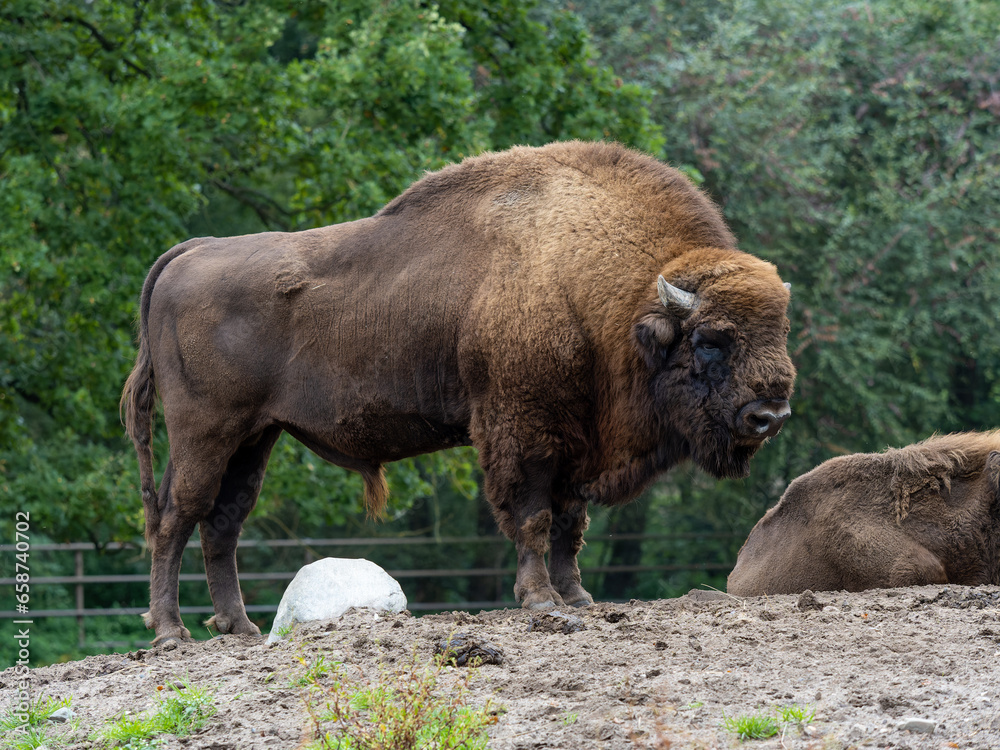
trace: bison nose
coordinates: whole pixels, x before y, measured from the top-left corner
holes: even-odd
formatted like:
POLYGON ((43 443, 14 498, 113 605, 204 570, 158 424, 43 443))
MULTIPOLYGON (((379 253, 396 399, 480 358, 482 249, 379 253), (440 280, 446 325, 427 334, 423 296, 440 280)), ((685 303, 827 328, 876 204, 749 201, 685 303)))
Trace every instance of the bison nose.
POLYGON ((742 408, 737 416, 737 428, 741 436, 763 440, 772 437, 778 433, 785 422, 791 414, 789 401, 772 399, 751 402, 742 408))

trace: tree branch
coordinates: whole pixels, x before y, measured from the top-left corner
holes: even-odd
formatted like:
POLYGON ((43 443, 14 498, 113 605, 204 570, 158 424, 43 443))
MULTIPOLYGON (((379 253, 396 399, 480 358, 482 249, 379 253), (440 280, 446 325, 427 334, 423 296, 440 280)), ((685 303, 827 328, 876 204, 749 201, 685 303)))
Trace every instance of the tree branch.
POLYGON ((264 224, 269 227, 276 226, 286 230, 289 228, 288 222, 279 220, 274 214, 279 214, 285 217, 291 217, 292 213, 272 198, 262 192, 232 184, 220 179, 211 179, 210 184, 235 198, 235 199, 253 209, 264 224))
MULTIPOLYGON (((116 44, 103 35, 100 30, 88 21, 82 18, 67 15, 56 19, 69 23, 73 23, 81 26, 88 30, 92 36, 105 51, 114 52, 119 51, 123 45, 121 44, 116 44)), ((148 71, 131 60, 123 54, 121 58, 125 64, 136 72, 148 79, 152 79, 152 74, 148 71)))

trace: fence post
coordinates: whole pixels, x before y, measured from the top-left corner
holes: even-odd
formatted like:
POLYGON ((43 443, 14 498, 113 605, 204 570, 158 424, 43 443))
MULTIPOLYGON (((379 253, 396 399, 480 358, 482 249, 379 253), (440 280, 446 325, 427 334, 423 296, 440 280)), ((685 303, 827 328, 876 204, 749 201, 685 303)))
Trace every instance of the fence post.
POLYGON ((85 645, 85 622, 83 614, 84 604, 84 584, 82 580, 84 575, 84 565, 83 550, 77 549, 75 552, 75 575, 79 579, 75 587, 75 594, 77 614, 76 616, 78 627, 78 648, 83 649, 85 645))

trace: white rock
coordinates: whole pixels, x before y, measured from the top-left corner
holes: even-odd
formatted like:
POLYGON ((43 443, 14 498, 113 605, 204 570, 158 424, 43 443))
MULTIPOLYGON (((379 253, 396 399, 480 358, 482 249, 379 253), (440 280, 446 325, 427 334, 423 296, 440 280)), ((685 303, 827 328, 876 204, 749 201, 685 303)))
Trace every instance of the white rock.
POLYGON ((350 607, 366 608, 387 612, 398 612, 406 609, 407 601, 398 583, 379 566, 364 559, 324 558, 301 568, 283 594, 267 642, 270 646, 283 638, 279 633, 287 631, 296 624, 339 617, 350 607))
POLYGON ((917 718, 905 718, 896 726, 900 731, 907 730, 915 732, 933 733, 936 728, 936 722, 927 719, 917 718))
POLYGON ((58 723, 64 723, 70 721, 75 715, 71 709, 67 707, 63 707, 58 709, 48 716, 48 720, 58 723))

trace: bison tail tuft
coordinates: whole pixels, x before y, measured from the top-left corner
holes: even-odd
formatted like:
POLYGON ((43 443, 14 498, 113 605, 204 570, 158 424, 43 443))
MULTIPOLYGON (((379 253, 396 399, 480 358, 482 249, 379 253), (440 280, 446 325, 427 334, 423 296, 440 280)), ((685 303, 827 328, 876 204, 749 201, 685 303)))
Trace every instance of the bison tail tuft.
POLYGON ((370 470, 366 470, 362 472, 364 483, 364 499, 368 517, 372 519, 380 519, 384 518, 389 491, 388 485, 386 481, 384 467, 381 465, 377 465, 370 470))

